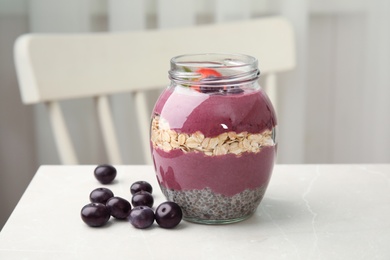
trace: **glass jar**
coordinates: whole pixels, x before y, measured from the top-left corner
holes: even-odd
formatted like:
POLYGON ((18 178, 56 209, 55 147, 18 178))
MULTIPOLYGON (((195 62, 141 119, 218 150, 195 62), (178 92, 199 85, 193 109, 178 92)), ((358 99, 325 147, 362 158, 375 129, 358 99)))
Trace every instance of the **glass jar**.
POLYGON ((276 116, 271 102, 258 83, 259 72, 256 59, 250 56, 231 54, 195 54, 174 57, 171 61, 171 68, 169 75, 171 82, 156 101, 151 120, 151 147, 154 165, 160 188, 167 199, 180 205, 183 211, 184 219, 193 222, 208 224, 220 224, 237 222, 246 219, 254 213, 264 195, 270 179, 276 155, 276 116))

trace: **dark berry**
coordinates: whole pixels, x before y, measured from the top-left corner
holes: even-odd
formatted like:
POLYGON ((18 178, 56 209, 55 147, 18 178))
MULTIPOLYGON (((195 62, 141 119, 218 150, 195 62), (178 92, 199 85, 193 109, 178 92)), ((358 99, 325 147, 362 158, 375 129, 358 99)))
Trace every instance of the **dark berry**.
POLYGON ((81 211, 81 217, 84 222, 88 225, 92 227, 99 227, 105 225, 108 221, 110 217, 110 212, 108 208, 103 204, 99 203, 91 203, 84 206, 81 211))
POLYGON ((168 201, 164 202, 158 206, 155 213, 155 217, 157 224, 161 227, 170 229, 175 227, 181 222, 183 214, 181 209, 179 205, 174 202, 168 201))
POLYGON ((128 216, 131 210, 131 205, 129 201, 120 197, 113 197, 109 199, 106 204, 107 207, 110 211, 111 216, 112 216, 117 219, 126 219, 128 216))
POLYGON ((242 88, 238 87, 229 87, 231 88, 227 88, 226 91, 227 94, 239 94, 244 92, 244 90, 242 88))
POLYGON ((141 191, 146 191, 152 194, 153 189, 150 183, 149 183, 145 181, 139 181, 135 182, 131 185, 130 190, 131 194, 133 195, 138 192, 141 191))
POLYGON ((199 90, 201 91, 199 92, 206 93, 222 93, 223 91, 223 87, 212 86, 208 87, 204 86, 200 86, 199 90))
POLYGON ((94 174, 96 178, 100 183, 105 184, 111 183, 115 178, 117 173, 116 168, 111 165, 105 164, 95 167, 94 174))
POLYGON ((145 191, 139 191, 132 196, 132 200, 131 201, 134 207, 139 206, 143 206, 152 207, 154 202, 154 198, 153 197, 149 192, 145 191))
POLYGON ((90 194, 90 201, 93 203, 99 203, 106 204, 107 201, 114 196, 113 192, 109 189, 102 187, 101 187, 93 190, 90 194))
POLYGON ((215 86, 200 86, 199 89, 200 92, 204 93, 224 95, 227 94, 239 94, 244 92, 245 91, 241 88, 236 86, 225 87, 215 86))
POLYGON ((140 229, 144 229, 149 227, 153 224, 154 220, 154 214, 153 210, 149 207, 145 206, 137 206, 132 209, 129 215, 128 219, 131 224, 135 227, 140 229))

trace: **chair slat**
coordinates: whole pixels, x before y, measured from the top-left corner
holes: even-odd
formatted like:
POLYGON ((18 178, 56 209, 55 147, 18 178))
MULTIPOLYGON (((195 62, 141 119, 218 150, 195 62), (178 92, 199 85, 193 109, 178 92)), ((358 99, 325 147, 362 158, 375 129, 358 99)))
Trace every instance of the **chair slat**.
POLYGON ((108 0, 108 23, 110 32, 128 31, 141 29, 146 27, 145 1, 133 0, 108 0))
POLYGON ((48 110, 51 124, 52 126, 54 137, 57 147, 59 154, 60 160, 62 164, 78 164, 78 162, 74 147, 69 134, 63 115, 62 111, 58 102, 46 102, 46 106, 48 110))
POLYGON ((104 143, 107 151, 107 155, 110 163, 115 164, 123 164, 119 147, 118 142, 117 134, 116 134, 108 97, 106 96, 99 96, 95 98, 97 112, 99 117, 100 129, 101 127, 104 143))
MULTIPOLYGON (((33 0, 27 1, 28 5, 28 11, 29 29, 33 32, 89 32, 92 26, 91 17, 91 0, 70 0, 64 1, 42 0, 33 0)), ((16 1, 11 1, 15 3, 16 1)))
POLYGON ((239 20, 249 19, 251 15, 251 9, 250 0, 216 0, 215 5, 215 21, 219 23, 222 22, 230 21, 239 20))
POLYGON ((195 1, 191 0, 158 0, 157 5, 157 16, 158 28, 170 28, 183 27, 195 25, 195 12, 196 10, 195 5, 195 1), (175 10, 174 15, 172 15, 172 10, 175 10))
POLYGON ((265 91, 270 99, 274 107, 276 114, 277 112, 277 102, 278 96, 277 81, 276 74, 274 73, 270 73, 266 75, 265 76, 265 88, 264 86, 265 91))
POLYGON ((150 128, 150 114, 148 114, 147 98, 145 92, 135 92, 134 95, 134 99, 135 105, 137 109, 137 117, 140 133, 141 138, 141 142, 143 147, 144 158, 145 158, 147 164, 151 164, 152 160, 151 161, 150 149, 149 151, 150 144, 149 135, 150 131, 149 126, 150 128))

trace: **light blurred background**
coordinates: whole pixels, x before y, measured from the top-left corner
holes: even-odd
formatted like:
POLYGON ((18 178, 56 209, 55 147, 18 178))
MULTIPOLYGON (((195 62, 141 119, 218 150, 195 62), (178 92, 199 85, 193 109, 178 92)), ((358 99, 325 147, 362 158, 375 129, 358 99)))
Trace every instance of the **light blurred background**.
MULTIPOLYGON (((0 0, 0 206, 0 230, 36 171, 41 164, 59 164, 46 112, 42 106, 25 106, 21 102, 13 61, 13 43, 19 35, 30 32, 90 32, 144 30, 215 23, 273 15, 283 15, 293 23, 296 35, 298 65, 294 71, 282 75, 279 86, 278 108, 279 124, 279 146, 278 163, 390 163, 390 1, 384 0, 213 0, 17 0, 0 0)), ((80 155, 83 164, 98 164, 106 161, 101 151, 102 145, 99 135, 93 132, 97 124, 95 116, 92 112, 92 104, 84 100, 77 100, 65 104, 65 113, 78 112, 76 117, 67 118, 71 124, 71 133, 76 140, 76 146, 82 149, 80 155)), ((136 129, 133 123, 136 111, 131 110, 131 100, 125 94, 114 97, 114 116, 119 119, 118 129, 126 164, 143 164, 142 157, 134 147, 139 146, 136 129)), ((151 93, 149 102, 151 107, 159 93, 151 93)), ((255 40, 261 41, 261 36, 253 32, 255 40)))

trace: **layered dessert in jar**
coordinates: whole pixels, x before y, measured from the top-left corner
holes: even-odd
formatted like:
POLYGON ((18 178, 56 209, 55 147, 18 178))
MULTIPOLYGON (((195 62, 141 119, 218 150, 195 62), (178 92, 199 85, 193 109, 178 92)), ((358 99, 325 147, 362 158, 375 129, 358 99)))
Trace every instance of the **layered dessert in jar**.
POLYGON ((237 55, 214 55, 181 56, 173 59, 172 69, 170 73, 172 83, 160 96, 154 107, 151 125, 151 147, 156 175, 162 191, 168 200, 178 203, 183 211, 184 219, 195 222, 213 224, 237 222, 246 218, 255 211, 263 197, 270 180, 276 154, 276 119, 273 107, 267 96, 257 83, 258 73, 256 59, 249 56, 237 55))

